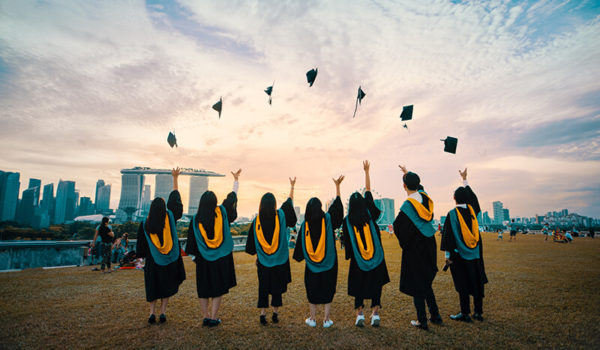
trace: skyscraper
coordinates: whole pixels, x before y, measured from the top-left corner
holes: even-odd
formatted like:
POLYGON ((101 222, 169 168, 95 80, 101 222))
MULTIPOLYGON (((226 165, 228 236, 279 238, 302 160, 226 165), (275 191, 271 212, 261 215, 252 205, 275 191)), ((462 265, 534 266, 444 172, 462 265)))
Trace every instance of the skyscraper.
POLYGON ((95 214, 94 213, 94 209, 93 204, 90 197, 81 197, 78 209, 78 216, 82 216, 95 214))
POLYGON ((97 210, 98 208, 98 203, 99 199, 98 197, 100 188, 101 188, 106 185, 103 179, 99 179, 96 184, 96 188, 94 200, 94 203, 96 207, 97 210))
POLYGON ((0 221, 11 221, 15 220, 20 186, 20 173, 16 172, 6 172, 0 171, 0 221))
POLYGON ((24 225, 32 225, 34 221, 35 210, 37 206, 35 203, 36 198, 39 198, 39 187, 37 186, 32 188, 29 188, 23 191, 21 201, 19 202, 19 206, 17 214, 17 223, 24 225))
POLYGON ((54 223, 61 224, 74 218, 75 210, 75 181, 66 181, 60 180, 57 188, 55 206, 55 210, 54 223))
POLYGON ((30 178, 29 183, 28 189, 36 187, 40 188, 39 189, 36 194, 37 194, 37 197, 34 197, 34 206, 38 206, 39 204, 39 198, 41 190, 41 181, 40 179, 30 178))
POLYGON ((54 186, 52 183, 44 186, 43 189, 43 193, 39 208, 39 212, 40 220, 36 228, 42 228, 47 227, 53 222, 54 216, 54 209, 55 205, 54 200, 54 186))
POLYGON ((388 198, 383 198, 379 199, 374 199, 375 204, 381 211, 380 217, 376 220, 377 224, 382 225, 388 225, 393 223, 395 219, 395 204, 394 199, 388 198))
POLYGON ((142 210, 144 217, 148 212, 152 201, 151 192, 151 185, 144 185, 144 188, 142 192, 142 210))
POLYGON ((503 203, 499 201, 495 201, 494 203, 493 201, 494 224, 501 224, 504 220, 504 218, 503 203))
POLYGON ((492 223, 491 218, 490 219, 489 215, 487 211, 483 213, 483 223, 486 225, 488 225, 492 223))
POLYGON ((121 194, 118 209, 120 210, 117 214, 117 220, 122 221, 133 218, 133 215, 137 213, 141 208, 141 197, 144 185, 145 176, 141 174, 122 174, 122 181, 121 194))
MULTIPOLYGON (((173 188, 172 186, 173 184, 172 176, 164 174, 157 174, 155 180, 155 194, 153 198, 160 197, 167 201, 170 194, 173 188)), ((190 186, 190 192, 192 187, 190 186)))
POLYGON ((208 190, 208 177, 198 176, 200 177, 191 177, 190 180, 189 201, 188 206, 188 214, 192 215, 197 213, 199 202, 202 194, 208 190))
POLYGON ((509 210, 508 208, 503 208, 504 221, 510 221, 510 217, 509 210))
POLYGON ((97 189, 97 197, 95 205, 96 209, 96 212, 100 213, 104 213, 110 210, 111 185, 110 184, 106 184, 97 189))

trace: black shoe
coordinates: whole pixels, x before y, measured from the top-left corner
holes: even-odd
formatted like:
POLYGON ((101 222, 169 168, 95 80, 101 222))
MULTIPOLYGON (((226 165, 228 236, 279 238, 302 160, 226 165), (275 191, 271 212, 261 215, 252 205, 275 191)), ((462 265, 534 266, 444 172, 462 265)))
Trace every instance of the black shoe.
POLYGON ((279 321, 278 317, 278 313, 274 312, 272 316, 272 322, 274 323, 278 323, 279 321))
POLYGON ((156 322, 156 317, 153 313, 148 319, 148 323, 151 324, 155 324, 156 322))
POLYGON ((452 320, 466 322, 472 322, 471 318, 469 315, 465 315, 461 313, 457 313, 459 314, 449 316, 452 320))
POLYGON ((429 321, 434 324, 438 325, 442 325, 443 323, 443 321, 440 315, 438 315, 438 316, 430 318, 429 321))
POLYGON ((265 325, 267 325, 266 315, 260 315, 260 324, 264 326, 265 325))
POLYGON ((165 314, 161 314, 159 317, 159 322, 162 324, 166 322, 167 321, 166 316, 165 314))
POLYGON ((474 313, 473 315, 473 319, 480 321, 483 321, 484 319, 482 315, 483 314, 474 313))
POLYGON ((214 327, 218 326, 221 322, 221 320, 219 319, 209 319, 208 326, 209 327, 214 327))
POLYGON ((427 324, 421 323, 418 321, 411 320, 410 325, 416 328, 417 328, 428 331, 428 327, 427 324))
POLYGON ((204 327, 208 327, 210 322, 210 319, 208 318, 204 318, 203 321, 202 326, 204 327))

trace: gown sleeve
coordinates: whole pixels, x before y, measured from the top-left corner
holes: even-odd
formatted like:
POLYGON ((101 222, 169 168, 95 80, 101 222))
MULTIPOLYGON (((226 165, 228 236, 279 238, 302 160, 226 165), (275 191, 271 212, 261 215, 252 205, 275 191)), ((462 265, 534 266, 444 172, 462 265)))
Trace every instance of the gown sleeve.
POLYGON ((440 246, 440 251, 447 251, 452 253, 456 247, 456 243, 454 240, 454 234, 450 222, 450 212, 446 215, 446 220, 443 227, 442 232, 442 236, 440 246))
POLYGON ((332 227, 334 230, 340 226, 343 220, 343 206, 341 200, 341 199, 338 195, 336 198, 330 207, 329 206, 328 213, 330 214, 332 225, 332 227))
POLYGON ((293 206, 293 202, 291 198, 289 198, 282 204, 280 209, 284 212, 286 221, 286 225, 289 227, 293 227, 297 224, 297 219, 295 211, 293 206))
POLYGON ((302 249, 302 245, 300 240, 303 239, 299 236, 304 233, 300 231, 302 230, 298 230, 296 238, 296 242, 293 254, 293 259, 299 262, 304 260, 304 255, 302 249))
POLYGON ((144 232, 143 228, 144 222, 142 222, 139 226, 137 234, 136 251, 136 256, 139 257, 144 258, 148 256, 149 254, 149 249, 147 241, 144 232))
POLYGON ((227 198, 223 201, 222 205, 224 206, 226 210, 229 223, 234 222, 237 218, 237 194, 234 192, 230 192, 227 196, 227 198))
POLYGON ((468 198, 467 203, 472 206, 473 209, 475 213, 475 215, 478 215, 481 211, 477 196, 475 194, 469 185, 464 188, 466 189, 468 194, 468 198))
POLYGON ((381 214, 381 212, 377 206, 375 205, 373 197, 371 192, 368 190, 365 194, 365 197, 367 208, 370 214, 372 219, 376 222, 381 214))
POLYGON ((182 217, 183 213, 183 205, 180 194, 178 190, 175 190, 170 193, 167 203, 167 208, 173 213, 175 221, 179 220, 182 217))
POLYGON ((404 212, 400 211, 395 220, 393 224, 394 229, 394 233, 396 236, 402 249, 406 249, 411 246, 414 239, 414 233, 410 228, 410 220, 404 212))
POLYGON ((255 255, 257 253, 256 250, 254 235, 255 235, 254 230, 254 226, 252 223, 249 228, 249 229, 246 242, 245 252, 251 255, 255 255))
POLYGON ((195 235, 193 229, 194 220, 191 220, 188 229, 187 241, 185 250, 186 254, 197 256, 199 255, 199 252, 197 246, 195 235))
POLYGON ((341 239, 343 240, 345 255, 345 259, 347 260, 352 259, 354 258, 354 254, 350 239, 348 230, 352 228, 348 228, 347 222, 344 221, 342 225, 342 235, 341 239))

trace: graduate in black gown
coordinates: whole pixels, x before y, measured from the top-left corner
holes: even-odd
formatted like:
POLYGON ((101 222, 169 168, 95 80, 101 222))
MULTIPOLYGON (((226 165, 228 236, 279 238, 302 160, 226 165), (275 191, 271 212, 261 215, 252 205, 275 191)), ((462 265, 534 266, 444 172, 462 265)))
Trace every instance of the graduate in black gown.
POLYGON ((293 195, 296 178, 290 180, 291 187, 289 197, 282 205, 280 209, 276 209, 276 199, 272 193, 264 194, 260 203, 258 216, 253 221, 249 229, 245 249, 246 253, 257 256, 256 264, 259 284, 258 289, 258 301, 257 306, 260 310, 260 324, 267 325, 266 310, 270 293, 271 297, 271 306, 273 307, 272 322, 279 323, 278 310, 282 305, 282 294, 287 291, 287 286, 291 281, 291 275, 289 259, 289 234, 288 227, 295 227, 297 219, 293 204, 293 195))
POLYGON ((323 328, 329 328, 334 324, 330 317, 331 303, 336 291, 338 265, 334 230, 341 225, 343 218, 343 207, 340 196, 340 185, 345 176, 341 176, 337 179, 333 179, 336 186, 336 197, 326 213, 322 210, 321 200, 314 197, 309 200, 306 207, 305 218, 298 233, 293 258, 297 261, 306 260, 304 280, 309 305, 310 315, 304 322, 311 327, 316 327, 316 305, 324 303, 324 315, 323 328))
POLYGON ((203 326, 210 327, 218 326, 222 321, 217 316, 223 294, 228 293, 229 289, 237 285, 233 257, 233 242, 229 224, 237 218, 237 191, 239 186, 238 179, 242 169, 232 173, 234 180, 233 191, 229 193, 222 205, 218 206, 216 195, 211 191, 206 191, 201 197, 197 213, 191 221, 188 231, 188 239, 185 252, 193 257, 196 264, 196 278, 197 292, 203 315, 203 326), (209 309, 209 298, 212 298, 212 305, 209 309))
POLYGON ((482 242, 477 220, 477 215, 481 211, 477 197, 467 183, 467 169, 459 172, 465 185, 455 190, 454 197, 457 207, 448 212, 444 226, 440 250, 445 251, 446 263, 450 268, 456 291, 458 291, 461 311, 449 317, 453 320, 471 322, 470 311, 470 295, 473 296, 474 304, 473 318, 483 322, 483 310, 484 284, 488 282, 484 265, 482 242))
POLYGON ((411 325, 424 330, 428 329, 425 307, 426 302, 431 316, 430 321, 435 324, 441 324, 442 322, 432 287, 433 281, 438 270, 437 265, 437 250, 434 235, 436 231, 432 224, 433 216, 433 202, 424 190, 420 183, 419 175, 407 171, 405 167, 400 166, 403 172, 403 185, 408 197, 402 205, 393 225, 395 234, 402 249, 401 273, 400 278, 400 291, 413 297, 413 301, 417 312, 417 321, 412 320, 411 325))
POLYGON ((348 279, 348 294, 355 297, 355 308, 357 316, 355 326, 364 327, 365 318, 363 313, 364 299, 370 299, 372 311, 371 318, 371 326, 378 327, 380 323, 380 315, 382 287, 390 281, 385 260, 380 231, 376 222, 382 212, 375 205, 371 191, 369 170, 370 164, 366 160, 363 164, 365 175, 365 197, 357 192, 351 195, 349 202, 348 216, 344 220, 342 227, 343 233, 342 238, 345 248, 345 258, 350 260, 348 279))
POLYGON ((158 197, 153 200, 150 207, 147 219, 140 224, 137 235, 136 251, 137 257, 145 258, 144 275, 146 299, 150 304, 150 316, 148 320, 150 324, 156 323, 155 309, 157 301, 161 299, 160 315, 159 322, 162 323, 166 322, 166 310, 169 298, 177 293, 180 285, 186 278, 177 232, 176 221, 182 217, 183 206, 178 188, 178 177, 182 170, 178 168, 172 170, 173 188, 166 205, 164 199, 158 197))

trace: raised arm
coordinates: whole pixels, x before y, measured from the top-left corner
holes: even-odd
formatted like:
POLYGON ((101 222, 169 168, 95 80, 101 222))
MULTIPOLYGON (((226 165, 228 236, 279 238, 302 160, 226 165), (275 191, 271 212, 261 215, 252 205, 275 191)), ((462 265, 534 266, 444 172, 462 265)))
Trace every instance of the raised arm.
POLYGON ((370 176, 369 174, 370 164, 368 160, 366 160, 363 162, 363 166, 365 173, 365 189, 370 192, 371 190, 370 176))
POLYGON ((335 184, 336 188, 336 196, 341 197, 340 193, 340 185, 344 179, 344 177, 345 176, 341 175, 336 179, 334 178, 332 179, 335 184))
POLYGON ((231 172, 234 178, 233 191, 234 192, 237 194, 239 187, 239 177, 242 171, 242 169, 239 169, 235 172, 231 172))
POLYGON ((467 179, 467 168, 465 168, 463 172, 459 170, 459 173, 463 181, 463 184, 466 189, 468 194, 469 199, 468 197, 467 203, 472 206, 474 211, 476 215, 480 213, 481 209, 477 197, 469 185, 467 179))
POLYGON ((182 170, 178 167, 172 169, 173 188, 174 191, 178 191, 178 176, 180 175, 181 171, 182 170))
POLYGON ((407 174, 408 172, 407 168, 405 166, 401 165, 399 165, 399 167, 403 173, 403 174, 407 174))
POLYGON ((289 178, 291 187, 290 190, 289 199, 290 197, 293 201, 294 195, 294 188, 296 181, 296 177, 295 177, 292 179, 291 177, 289 178))

